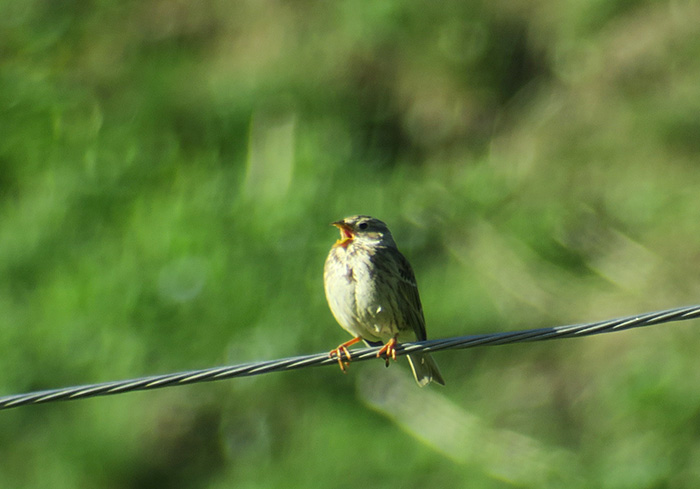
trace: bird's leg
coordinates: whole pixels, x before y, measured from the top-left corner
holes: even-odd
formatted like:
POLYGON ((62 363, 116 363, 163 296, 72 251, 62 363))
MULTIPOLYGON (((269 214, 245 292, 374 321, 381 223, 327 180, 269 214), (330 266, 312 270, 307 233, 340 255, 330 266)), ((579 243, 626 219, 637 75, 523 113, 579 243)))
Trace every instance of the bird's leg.
POLYGON ((331 358, 335 355, 338 359, 339 366, 344 373, 346 373, 346 368, 349 363, 351 356, 347 348, 348 347, 357 343, 363 339, 360 337, 356 337, 338 346, 337 348, 330 351, 329 356, 331 358), (347 360, 348 361, 343 361, 342 357, 344 354, 347 360))
POLYGON ((378 358, 385 354, 386 366, 389 367, 389 360, 392 359, 396 362, 396 345, 398 344, 396 336, 394 336, 378 351, 377 356, 378 358))

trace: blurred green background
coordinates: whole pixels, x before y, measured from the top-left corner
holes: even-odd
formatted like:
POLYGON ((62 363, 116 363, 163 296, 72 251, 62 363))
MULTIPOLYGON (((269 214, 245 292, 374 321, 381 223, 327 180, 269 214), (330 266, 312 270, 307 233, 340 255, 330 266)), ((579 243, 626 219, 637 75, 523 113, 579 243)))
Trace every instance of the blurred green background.
MULTIPOLYGON (((700 5, 691 1, 338 1, 1 1, 0 18, 0 395, 326 351, 349 338, 328 312, 322 288, 322 263, 338 233, 327 223, 351 214, 367 213, 385 220, 416 270, 431 338, 600 320, 700 302, 700 5)), ((317 368, 230 381, 0 411, 0 486, 10 488, 450 487, 697 488, 700 484, 700 324, 691 321, 595 337, 436 354, 448 386, 417 389, 403 360, 386 370, 381 361, 357 363, 344 376, 335 368, 317 368)))

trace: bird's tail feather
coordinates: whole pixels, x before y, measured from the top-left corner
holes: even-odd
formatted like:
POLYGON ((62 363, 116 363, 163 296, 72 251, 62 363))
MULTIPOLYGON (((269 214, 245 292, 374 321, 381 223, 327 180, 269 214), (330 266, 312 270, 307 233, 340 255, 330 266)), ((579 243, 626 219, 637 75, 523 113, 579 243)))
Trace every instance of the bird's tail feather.
POLYGON ((408 359, 415 378, 419 386, 423 387, 432 381, 444 386, 445 384, 444 380, 433 358, 427 353, 414 353, 408 355, 408 359))

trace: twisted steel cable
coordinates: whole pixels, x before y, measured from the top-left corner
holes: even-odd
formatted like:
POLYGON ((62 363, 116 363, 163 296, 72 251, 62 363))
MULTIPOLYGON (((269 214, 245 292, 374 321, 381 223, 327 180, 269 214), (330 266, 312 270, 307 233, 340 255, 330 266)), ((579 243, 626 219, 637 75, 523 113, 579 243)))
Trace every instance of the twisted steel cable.
MULTIPOLYGON (((26 405, 110 395, 139 390, 146 390, 269 373, 338 363, 337 358, 330 358, 327 352, 281 359, 197 370, 118 381, 64 388, 0 397, 0 410, 26 405)), ((465 336, 400 344, 396 349, 397 356, 418 351, 432 352, 450 349, 464 349, 479 346, 490 346, 555 339, 587 336, 676 321, 694 319, 700 317, 700 306, 696 305, 597 322, 517 331, 465 336)), ((351 361, 356 362, 375 358, 380 346, 351 350, 351 361)))

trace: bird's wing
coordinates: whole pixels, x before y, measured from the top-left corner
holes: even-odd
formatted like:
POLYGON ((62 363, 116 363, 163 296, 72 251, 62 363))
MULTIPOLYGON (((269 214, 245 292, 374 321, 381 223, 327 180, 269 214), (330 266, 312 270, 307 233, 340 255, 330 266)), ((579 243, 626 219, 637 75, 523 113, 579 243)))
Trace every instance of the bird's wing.
POLYGON ((422 341, 427 339, 424 317, 415 275, 409 262, 400 252, 396 251, 399 281, 398 279, 399 300, 403 303, 401 309, 407 324, 413 327, 418 341, 422 341))

